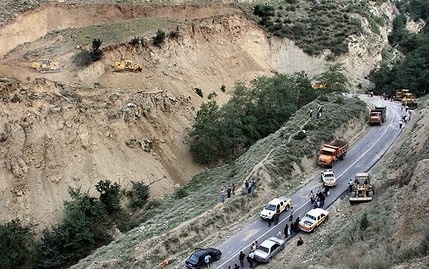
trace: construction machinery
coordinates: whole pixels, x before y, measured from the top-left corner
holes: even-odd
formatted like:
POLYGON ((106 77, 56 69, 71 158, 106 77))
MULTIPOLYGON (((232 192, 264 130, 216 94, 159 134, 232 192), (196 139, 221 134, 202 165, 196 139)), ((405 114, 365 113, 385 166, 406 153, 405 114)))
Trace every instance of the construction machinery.
POLYGON ((395 101, 402 101, 406 94, 409 93, 409 89, 400 89, 402 90, 397 90, 395 95, 394 98, 395 101))
POLYGON ((374 193, 374 190, 372 185, 371 185, 369 173, 357 173, 354 179, 351 183, 350 188, 351 186, 351 194, 349 200, 351 204, 355 203, 366 202, 372 201, 374 193))
POLYGON ((314 89, 323 90, 328 88, 329 86, 330 85, 326 82, 315 82, 313 83, 312 84, 312 88, 314 89))
POLYGON ((128 60, 119 60, 121 61, 116 61, 114 64, 114 71, 117 72, 140 72, 142 71, 142 67, 141 65, 137 63, 133 63, 132 61, 128 60))
POLYGON ((413 109, 417 108, 417 104, 416 99, 417 99, 415 94, 408 92, 404 94, 402 101, 401 101, 403 106, 406 107, 408 106, 408 108, 413 109))
POLYGON ((42 61, 38 62, 32 62, 31 67, 36 70, 43 73, 49 73, 60 72, 62 69, 60 63, 54 60, 48 59, 43 59, 42 61))

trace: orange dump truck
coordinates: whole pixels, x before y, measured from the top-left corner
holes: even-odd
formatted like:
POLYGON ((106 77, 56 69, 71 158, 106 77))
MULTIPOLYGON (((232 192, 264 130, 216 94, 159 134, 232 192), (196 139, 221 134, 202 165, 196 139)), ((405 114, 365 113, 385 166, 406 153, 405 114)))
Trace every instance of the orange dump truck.
POLYGON ((373 124, 380 125, 385 121, 386 117, 386 107, 384 106, 382 107, 376 107, 370 111, 370 125, 375 125, 373 124))
POLYGON ((346 155, 349 146, 347 142, 340 140, 334 140, 332 143, 323 145, 320 151, 320 154, 318 158, 317 163, 322 166, 332 167, 334 162, 339 159, 342 160, 346 155))

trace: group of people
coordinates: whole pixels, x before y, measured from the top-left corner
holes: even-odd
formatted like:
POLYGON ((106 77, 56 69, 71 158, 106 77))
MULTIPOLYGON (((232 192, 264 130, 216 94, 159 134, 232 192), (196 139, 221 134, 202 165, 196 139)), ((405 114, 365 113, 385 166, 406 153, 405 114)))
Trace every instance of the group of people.
MULTIPOLYGON (((323 106, 319 104, 317 108, 317 112, 316 116, 318 120, 322 115, 323 110, 323 106)), ((313 115, 313 110, 314 109, 310 108, 310 112, 309 115, 311 119, 313 115)))
MULTIPOLYGON (((255 259, 255 255, 254 253, 258 247, 259 245, 258 241, 256 240, 251 244, 249 253, 246 257, 246 254, 242 251, 240 251, 239 255, 239 259, 240 267, 236 264, 234 265, 234 269, 243 268, 244 266, 244 260, 247 259, 247 261, 249 264, 250 268, 253 268, 254 263, 255 259)), ((231 269, 229 266, 228 269, 231 269)))
POLYGON ((409 106, 406 106, 402 105, 401 107, 401 111, 405 110, 406 114, 404 114, 402 115, 400 120, 399 123, 399 128, 401 129, 403 125, 405 125, 411 118, 411 110, 407 107, 409 106))
POLYGON ((312 189, 309 195, 310 197, 310 201, 314 206, 314 208, 323 208, 324 206, 326 196, 330 195, 329 194, 329 187, 327 186, 321 186, 323 187, 319 188, 316 194, 315 194, 312 189))
POLYGON ((244 185, 244 190, 246 194, 250 194, 254 192, 255 192, 256 188, 256 184, 255 180, 252 179, 248 180, 246 178, 244 185))
POLYGON ((220 200, 222 203, 226 201, 225 200, 226 198, 230 198, 235 195, 235 191, 236 187, 235 183, 231 183, 233 184, 227 188, 225 192, 225 188, 221 188, 220 195, 220 200))

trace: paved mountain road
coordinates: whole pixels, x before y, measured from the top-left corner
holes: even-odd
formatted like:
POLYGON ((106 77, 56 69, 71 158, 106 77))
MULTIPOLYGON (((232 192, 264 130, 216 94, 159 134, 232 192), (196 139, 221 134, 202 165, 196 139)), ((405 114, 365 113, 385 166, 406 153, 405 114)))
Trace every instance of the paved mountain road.
MULTIPOLYGON (((367 133, 348 151, 345 159, 334 164, 333 168, 337 178, 337 186, 330 189, 330 195, 326 197, 324 208, 329 211, 329 206, 345 192, 347 191, 349 180, 354 177, 356 173, 368 171, 373 167, 388 150, 401 132, 398 125, 401 116, 400 103, 387 101, 377 97, 360 96, 360 98, 371 105, 380 106, 387 106, 387 116, 386 121, 380 126, 376 126, 370 127, 367 133)), ((251 243, 256 240, 260 243, 267 238, 276 235, 280 229, 282 232, 285 224, 290 222, 288 220, 290 212, 286 212, 281 215, 279 224, 268 227, 267 222, 263 221, 257 216, 252 220, 237 233, 232 236, 216 247, 221 250, 223 254, 221 259, 213 264, 213 268, 220 269, 234 268, 234 264, 239 264, 238 254, 241 250, 248 256, 251 243)), ((314 207, 309 200, 309 194, 312 189, 316 193, 322 183, 319 175, 294 193, 291 197, 294 209, 293 218, 299 217, 302 218, 306 212, 314 207)), ((245 268, 250 268, 245 259, 245 268)), ((293 234, 286 239, 289 240, 294 236, 293 234)), ((273 197, 266 197, 268 202, 273 197)), ((285 255, 281 251, 278 255, 285 255)))

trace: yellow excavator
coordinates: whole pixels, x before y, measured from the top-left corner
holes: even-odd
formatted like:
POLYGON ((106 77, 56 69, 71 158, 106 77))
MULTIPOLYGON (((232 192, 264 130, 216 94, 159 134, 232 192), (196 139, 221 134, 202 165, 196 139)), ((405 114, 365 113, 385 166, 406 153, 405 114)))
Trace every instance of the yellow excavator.
POLYGON ((351 194, 349 198, 350 204, 358 203, 363 202, 367 202, 372 201, 374 193, 374 189, 370 181, 370 178, 369 173, 357 173, 353 181, 350 182, 351 194))
POLYGON ((121 59, 120 61, 116 61, 114 64, 114 71, 117 72, 140 72, 142 71, 142 67, 141 65, 137 63, 133 63, 133 62, 129 60, 125 60, 121 59))
POLYGON ((31 67, 42 73, 51 73, 58 72, 62 71, 62 67, 61 67, 60 63, 54 60, 48 59, 43 59, 42 61, 38 62, 32 62, 31 67))

